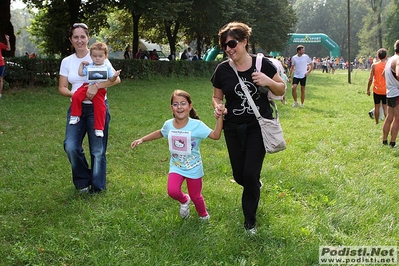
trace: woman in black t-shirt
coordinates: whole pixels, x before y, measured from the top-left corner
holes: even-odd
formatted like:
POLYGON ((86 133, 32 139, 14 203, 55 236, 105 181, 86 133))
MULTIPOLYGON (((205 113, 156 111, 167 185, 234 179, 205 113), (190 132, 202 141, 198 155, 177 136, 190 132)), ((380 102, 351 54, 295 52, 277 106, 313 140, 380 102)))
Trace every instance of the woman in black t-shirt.
POLYGON ((258 86, 267 87, 277 96, 283 95, 285 91, 285 84, 269 59, 263 57, 261 72, 256 72, 256 56, 248 54, 249 38, 251 34, 251 28, 244 23, 233 22, 224 26, 219 32, 219 43, 229 58, 217 66, 211 79, 214 88, 214 92, 212 101, 215 108, 214 114, 216 118, 224 114, 224 134, 235 181, 243 187, 242 202, 242 207, 244 215, 244 227, 250 234, 255 234, 256 214, 259 201, 261 184, 260 175, 265 153, 260 127, 241 87, 236 74, 229 64, 229 59, 235 63, 239 76, 247 86, 255 103, 263 117, 272 118, 272 112, 267 95, 260 92, 258 86), (218 104, 223 103, 224 97, 226 109, 222 112, 217 108, 218 104))

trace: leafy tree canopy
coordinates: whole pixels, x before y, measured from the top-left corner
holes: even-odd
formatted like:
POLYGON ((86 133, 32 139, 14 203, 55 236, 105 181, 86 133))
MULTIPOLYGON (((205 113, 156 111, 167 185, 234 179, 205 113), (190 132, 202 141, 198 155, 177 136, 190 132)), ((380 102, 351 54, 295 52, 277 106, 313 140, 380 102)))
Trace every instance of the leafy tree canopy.
POLYGON ((48 55, 60 54, 63 56, 69 54, 70 43, 68 39, 68 29, 74 22, 85 22, 90 28, 90 34, 95 35, 107 42, 113 49, 121 50, 125 48, 128 43, 132 43, 134 50, 137 50, 139 36, 161 43, 169 43, 171 50, 176 50, 177 43, 182 42, 190 45, 193 40, 197 42, 197 49, 201 50, 211 45, 216 45, 218 31, 226 23, 237 20, 250 24, 254 28, 253 43, 268 49, 276 49, 284 46, 288 34, 296 21, 292 6, 288 4, 287 0, 278 1, 270 0, 263 1, 257 0, 222 0, 218 1, 208 0, 173 0, 166 3, 162 0, 155 0, 150 2, 146 0, 129 0, 111 1, 97 0, 89 1, 71 0, 67 1, 59 0, 48 1, 32 0, 25 0, 29 7, 36 7, 39 11, 29 29, 30 33, 36 37, 36 43, 41 52, 48 55))

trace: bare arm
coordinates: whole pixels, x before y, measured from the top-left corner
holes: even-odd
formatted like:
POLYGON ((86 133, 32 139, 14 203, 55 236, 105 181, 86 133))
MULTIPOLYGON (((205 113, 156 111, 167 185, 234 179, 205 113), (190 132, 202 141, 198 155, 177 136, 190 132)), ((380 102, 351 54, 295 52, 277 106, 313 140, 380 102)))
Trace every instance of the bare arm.
MULTIPOLYGON (((207 136, 210 138, 215 140, 219 140, 220 138, 223 127, 223 117, 224 116, 220 115, 217 120, 216 122, 215 129, 207 136)), ((218 108, 219 112, 223 113, 224 109, 225 109, 223 104, 218 104, 216 108, 217 110, 218 108)))
POLYGON ((120 83, 120 77, 118 77, 114 80, 116 81, 110 81, 109 79, 106 81, 89 85, 88 84, 88 89, 86 95, 87 98, 91 100, 98 91, 98 89, 103 88, 108 88, 120 83))
POLYGON ((78 71, 78 75, 81 76, 85 76, 83 72, 84 66, 85 66, 89 64, 87 61, 82 61, 79 66, 78 71))
POLYGON ((131 143, 131 148, 133 149, 138 145, 144 142, 149 141, 155 140, 163 137, 161 130, 157 130, 139 139, 135 140, 131 143))
POLYGON ((307 72, 306 71, 306 76, 308 76, 311 72, 312 71, 314 66, 313 67, 313 63, 312 61, 309 65, 309 68, 307 72))
POLYGON ((121 70, 117 70, 119 71, 115 71, 114 75, 110 78, 108 79, 112 82, 115 82, 117 78, 118 77, 119 77, 121 70))
POLYGON ((367 90, 367 95, 370 96, 370 88, 373 82, 373 79, 375 66, 376 65, 372 64, 370 73, 368 81, 367 90))
POLYGON ((65 76, 61 76, 60 74, 59 81, 59 86, 58 88, 59 92, 62 96, 71 97, 72 97, 73 93, 69 90, 68 85, 69 85, 68 78, 65 76))
POLYGON ((280 76, 276 71, 276 73, 273 77, 273 78, 268 77, 267 75, 261 72, 255 72, 253 73, 252 74, 252 78, 255 84, 259 86, 265 86, 269 87, 273 94, 277 96, 279 96, 284 95, 285 91, 285 86, 286 86, 284 82, 280 76))
POLYGON ((293 78, 293 73, 295 66, 293 65, 291 65, 289 72, 289 77, 288 77, 290 80, 292 76, 293 78))
POLYGON ((394 60, 395 62, 395 71, 396 77, 399 77, 399 57, 394 60))
POLYGON ((7 46, 6 50, 9 51, 11 50, 11 47, 9 39, 9 35, 5 35, 6 42, 7 46))

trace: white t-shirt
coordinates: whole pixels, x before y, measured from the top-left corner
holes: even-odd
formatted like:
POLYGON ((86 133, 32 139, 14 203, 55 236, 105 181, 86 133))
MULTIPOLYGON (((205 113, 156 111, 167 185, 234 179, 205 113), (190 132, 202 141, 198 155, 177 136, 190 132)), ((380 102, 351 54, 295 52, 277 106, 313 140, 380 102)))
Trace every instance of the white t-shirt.
POLYGON ((296 55, 292 57, 292 65, 295 66, 294 75, 295 78, 301 79, 305 77, 307 71, 307 67, 312 61, 308 55, 306 54, 304 54, 301 56, 296 55))
POLYGON ((395 55, 390 58, 386 64, 384 72, 385 72, 386 88, 386 94, 387 98, 393 98, 399 96, 399 81, 395 78, 391 68, 392 60, 395 58, 399 59, 397 58, 399 57, 395 55))
MULTIPOLYGON (((83 83, 87 82, 86 80, 86 76, 79 76, 78 71, 81 62, 83 61, 87 61, 92 64, 92 60, 90 56, 90 55, 89 51, 86 56, 82 58, 78 58, 75 53, 63 59, 61 63, 60 70, 59 74, 68 78, 68 82, 72 85, 71 92, 75 92, 78 88, 82 86, 83 83)), ((108 59, 106 59, 104 63, 112 67, 112 65, 108 59)), ((91 101, 87 100, 83 102, 91 105, 91 101)), ((107 99, 107 96, 105 96, 105 99, 107 99)))

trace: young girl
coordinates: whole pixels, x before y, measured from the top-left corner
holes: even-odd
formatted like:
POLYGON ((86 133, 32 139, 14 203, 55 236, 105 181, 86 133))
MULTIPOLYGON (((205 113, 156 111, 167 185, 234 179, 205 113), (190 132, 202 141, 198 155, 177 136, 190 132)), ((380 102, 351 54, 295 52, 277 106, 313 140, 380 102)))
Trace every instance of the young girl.
MULTIPOLYGON (((211 129, 201 121, 200 121, 196 112, 192 106, 191 96, 186 92, 181 90, 175 90, 171 97, 171 108, 174 118, 166 121, 162 128, 132 142, 131 149, 144 142, 158 139, 163 137, 168 138, 169 148, 171 155, 167 190, 170 197, 180 202, 180 215, 183 219, 189 216, 189 205, 192 200, 201 220, 209 220, 210 216, 207 211, 202 193, 202 176, 204 175, 201 156, 199 148, 201 139, 210 138, 216 140, 220 138, 223 125, 223 116, 218 119, 214 130, 211 129), (181 187, 184 180, 186 180, 188 192, 188 195, 182 192, 181 187)), ((221 112, 224 110, 224 104, 217 105, 221 112)))

